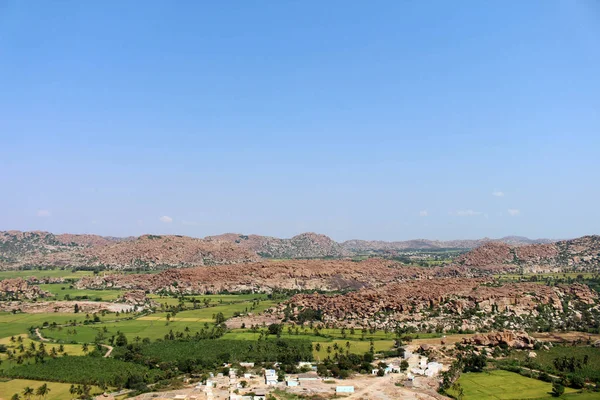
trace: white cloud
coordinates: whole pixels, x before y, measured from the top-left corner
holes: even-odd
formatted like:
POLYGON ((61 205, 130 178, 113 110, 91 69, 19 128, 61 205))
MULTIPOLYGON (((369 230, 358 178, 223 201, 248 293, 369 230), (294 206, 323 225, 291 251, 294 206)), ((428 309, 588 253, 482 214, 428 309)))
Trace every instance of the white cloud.
POLYGON ((419 216, 423 217, 427 217, 428 216, 428 212, 427 210, 423 210, 419 212, 419 216))
POLYGON ((36 214, 39 217, 49 217, 51 216, 51 212, 49 210, 41 209, 42 210, 38 210, 36 214))
POLYGON ((508 214, 511 216, 518 216, 520 214, 520 210, 518 209, 508 209, 508 214))
POLYGON ((492 195, 496 197, 504 197, 504 192, 497 190, 496 190, 492 192, 492 195))
POLYGON ((476 216, 483 215, 483 212, 471 210, 472 209, 468 209, 466 210, 460 210, 455 213, 458 216, 465 217, 472 216, 476 216))
POLYGON ((162 222, 165 223, 172 223, 173 220, 174 219, 168 216, 162 216, 158 219, 162 222))

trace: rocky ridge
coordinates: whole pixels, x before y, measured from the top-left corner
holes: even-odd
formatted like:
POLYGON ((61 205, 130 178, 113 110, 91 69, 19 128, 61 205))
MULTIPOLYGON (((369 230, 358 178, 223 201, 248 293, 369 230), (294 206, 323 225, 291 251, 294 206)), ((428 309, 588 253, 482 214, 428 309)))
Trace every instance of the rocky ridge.
POLYGON ((519 323, 542 312, 546 312, 555 317, 571 311, 575 319, 576 313, 571 309, 566 310, 563 306, 574 302, 589 310, 589 305, 593 305, 598 313, 598 294, 585 285, 577 284, 552 287, 533 283, 511 283, 499 284, 487 278, 468 279, 462 278, 435 279, 415 280, 388 284, 374 288, 366 288, 342 295, 298 294, 280 306, 279 311, 291 315, 292 320, 305 309, 318 310, 325 322, 341 322, 351 326, 361 326, 367 321, 377 327, 393 328, 399 322, 422 328, 419 324, 423 321, 427 321, 437 329, 479 329, 494 320, 494 316, 500 315, 509 316, 519 323))
POLYGON ((262 257, 269 258, 334 258, 338 258, 353 255, 350 251, 346 250, 342 245, 334 241, 326 235, 311 233, 300 234, 289 239, 284 239, 266 236, 254 235, 246 235, 230 233, 216 236, 209 236, 207 239, 230 241, 242 247, 253 251, 262 257))
POLYGON ((490 269, 497 269, 502 271, 511 270, 515 272, 559 272, 567 270, 578 271, 597 271, 600 264, 600 236, 585 236, 580 238, 545 244, 534 244, 526 246, 513 246, 503 243, 487 243, 459 257, 455 262, 459 265, 470 267, 486 267, 490 269))
POLYGON ((82 278, 77 284, 81 287, 97 289, 110 288, 141 289, 153 292, 166 291, 176 293, 215 293, 224 291, 235 292, 245 291, 270 292, 275 289, 284 290, 310 290, 327 291, 354 290, 365 287, 378 286, 395 281, 464 275, 469 273, 458 268, 450 267, 429 268, 409 267, 393 261, 381 259, 369 259, 361 262, 346 260, 292 260, 272 261, 268 260, 237 265, 208 266, 195 268, 173 269, 150 275, 118 274, 82 278))
POLYGON ((29 232, 9 231, 0 233, 0 270, 15 269, 26 267, 97 267, 111 269, 148 269, 241 263, 261 259, 256 253, 225 241, 198 239, 189 237, 167 235, 163 236, 146 235, 135 238, 115 239, 92 235, 56 235, 46 232, 29 232))

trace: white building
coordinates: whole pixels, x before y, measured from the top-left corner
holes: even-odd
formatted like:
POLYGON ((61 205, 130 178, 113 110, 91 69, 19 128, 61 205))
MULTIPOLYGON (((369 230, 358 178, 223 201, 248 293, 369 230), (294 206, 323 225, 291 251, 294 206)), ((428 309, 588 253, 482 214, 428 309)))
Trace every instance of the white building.
POLYGON ((241 367, 252 368, 256 365, 255 364, 254 362, 241 362, 239 363, 241 367))
POLYGON ((278 382, 277 375, 276 371, 271 369, 267 369, 264 374, 265 380, 265 384, 270 385, 276 385, 278 382))
POLYGON ((425 371, 425 375, 429 377, 435 376, 439 374, 442 370, 443 366, 441 363, 435 362, 431 362, 427 364, 427 368, 425 371))

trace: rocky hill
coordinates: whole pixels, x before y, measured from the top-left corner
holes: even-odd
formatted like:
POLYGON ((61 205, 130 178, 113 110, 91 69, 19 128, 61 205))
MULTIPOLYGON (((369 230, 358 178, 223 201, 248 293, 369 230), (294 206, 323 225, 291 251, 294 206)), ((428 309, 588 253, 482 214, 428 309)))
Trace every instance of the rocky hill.
POLYGON ((125 238, 104 237, 96 235, 53 234, 46 232, 30 232, 8 231, 0 233, 0 269, 44 266, 93 267, 116 269, 148 269, 241 263, 257 261, 264 258, 279 259, 338 259, 363 254, 378 256, 394 256, 399 251, 414 249, 429 249, 464 248, 475 246, 473 250, 459 258, 458 265, 489 270, 518 271, 523 268, 529 271, 562 270, 566 269, 587 270, 597 267, 599 260, 598 236, 590 236, 578 239, 542 244, 523 244, 530 239, 515 237, 508 237, 498 240, 484 239, 476 241, 454 241, 446 242, 423 240, 396 242, 364 241, 355 240, 339 243, 324 235, 313 233, 305 233, 286 239, 255 235, 227 234, 201 239, 176 235, 149 235, 125 238))
POLYGON ((116 243, 109 246, 102 246, 85 249, 82 253, 89 265, 106 265, 118 269, 127 269, 133 267, 180 267, 186 267, 202 265, 230 264, 256 261, 260 258, 253 252, 228 242, 208 239, 200 239, 182 236, 162 235, 144 235, 133 240, 116 243))
POLYGON ((327 258, 325 257, 337 258, 351 255, 351 252, 347 250, 341 245, 325 235, 313 233, 306 233, 300 234, 289 239, 284 239, 266 236, 254 235, 246 235, 229 233, 221 235, 207 237, 207 239, 222 240, 232 242, 255 252, 262 257, 269 258, 327 258))
POLYGON ((585 285, 577 284, 552 287, 533 283, 510 283, 500 284, 489 279, 446 278, 438 279, 414 280, 388 284, 374 288, 366 288, 343 295, 298 294, 278 308, 292 320, 298 320, 303 311, 312 310, 320 314, 321 321, 339 323, 349 326, 363 326, 367 320, 370 326, 392 328, 399 322, 409 326, 424 328, 419 325, 425 321, 435 330, 498 328, 496 317, 501 316, 502 325, 512 323, 511 329, 525 327, 531 328, 537 324, 546 324, 556 319, 557 323, 576 323, 581 320, 581 310, 589 310, 596 321, 600 319, 600 311, 598 307, 598 294, 585 285), (571 316, 565 317, 568 312, 571 316))
POLYGON ((474 276, 465 267, 443 267, 431 268, 409 267, 397 262, 374 258, 359 262, 347 260, 288 260, 276 261, 270 260, 234 265, 210 266, 198 268, 173 269, 151 275, 117 274, 82 278, 78 284, 81 288, 103 289, 111 288, 136 289, 153 292, 167 291, 177 293, 213 293, 226 291, 233 292, 247 291, 270 292, 275 289, 292 290, 343 291, 367 287, 376 287, 390 282, 408 280, 455 276, 474 276))
POLYGON ((490 239, 439 241, 435 240, 419 239, 404 241, 382 241, 350 240, 339 243, 324 235, 313 233, 305 233, 286 239, 257 235, 248 235, 233 233, 227 233, 222 235, 210 236, 206 238, 232 242, 256 252, 260 256, 267 258, 312 258, 339 257, 370 254, 377 255, 395 255, 397 251, 418 250, 463 249, 472 249, 491 242, 505 243, 515 246, 544 243, 551 243, 554 241, 547 239, 530 239, 518 236, 509 236, 498 239, 490 239))
POLYGON ((164 236, 146 235, 136 238, 117 239, 91 235, 56 235, 46 232, 29 232, 9 231, 0 233, 0 269, 12 269, 31 266, 99 267, 114 269, 132 269, 136 268, 151 269, 158 268, 239 263, 258 260, 256 253, 226 241, 208 240, 179 236, 164 236))
POLYGON ((524 272, 559 272, 567 270, 578 271, 598 271, 600 264, 600 236, 585 236, 580 238, 545 244, 535 244, 523 246, 513 246, 503 243, 493 242, 485 244, 459 257, 456 261, 458 265, 480 268, 487 265, 488 269, 509 270, 524 272))

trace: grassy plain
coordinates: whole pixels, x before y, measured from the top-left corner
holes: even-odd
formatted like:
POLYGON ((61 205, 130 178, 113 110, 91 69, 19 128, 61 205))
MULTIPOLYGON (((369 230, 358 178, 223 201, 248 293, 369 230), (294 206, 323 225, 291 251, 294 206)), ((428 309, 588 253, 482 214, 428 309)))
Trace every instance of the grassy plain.
POLYGON ((65 324, 73 320, 77 321, 79 324, 85 320, 85 314, 57 313, 48 313, 32 314, 20 313, 14 314, 6 312, 0 312, 0 337, 4 337, 26 333, 27 333, 30 327, 41 326, 44 322, 61 324, 65 324))
MULTIPOLYGON (((549 399, 553 398, 550 394, 553 384, 534 379, 525 377, 516 373, 500 370, 494 370, 480 373, 466 373, 462 374, 458 381, 464 392, 463 400, 498 400, 521 399, 549 399)), ((577 392, 573 389, 566 388, 564 398, 573 398, 573 400, 579 400, 588 399, 580 395, 568 395, 577 392)), ((453 390, 449 390, 449 394, 457 398, 457 392, 453 390)), ((595 392, 596 399, 599 395, 595 392)))
MULTIPOLYGON (((50 390, 49 394, 45 397, 46 400, 61 400, 73 398, 69 392, 69 390, 71 385, 66 383, 47 382, 41 381, 22 379, 12 379, 8 380, 4 380, 0 381, 0 399, 10 399, 16 392, 22 397, 23 390, 28 386, 35 389, 46 382, 50 390)), ((91 394, 100 394, 101 392, 100 388, 96 387, 92 387, 91 394)), ((34 396, 34 398, 38 398, 38 396, 34 396)))
POLYGON ((17 278, 22 278, 26 279, 30 277, 42 278, 47 277, 56 278, 75 279, 79 279, 86 276, 92 276, 94 272, 90 271, 77 271, 57 269, 37 270, 20 270, 4 271, 0 271, 0 280, 6 279, 17 278))
MULTIPOLYGON (((185 305, 189 307, 192 306, 192 299, 196 299, 201 304, 208 300, 210 305, 228 304, 232 303, 249 302, 255 299, 264 300, 268 300, 268 295, 264 294, 223 294, 221 295, 203 295, 185 296, 185 305)), ((180 303, 179 298, 173 297, 163 296, 156 294, 151 294, 147 297, 158 303, 171 306, 174 306, 180 303)))
MULTIPOLYGON (((76 327, 76 333, 71 329, 44 329, 42 334, 46 337, 66 343, 76 342, 80 343, 93 341, 97 334, 106 328, 105 336, 109 337, 120 332, 124 333, 130 341, 137 337, 153 339, 161 339, 172 330, 174 332, 183 332, 187 327, 191 336, 202 329, 206 329, 206 324, 211 328, 214 324, 213 316, 221 312, 226 319, 233 316, 235 312, 243 312, 251 307, 252 303, 245 302, 239 303, 225 304, 212 307, 181 311, 167 321, 167 313, 158 313, 140 317, 135 319, 113 322, 93 324, 76 327)), ((261 312, 275 304, 271 301, 261 301, 253 312, 261 312)))
POLYGON ((41 284, 37 285, 42 289, 55 295, 54 300, 65 300, 65 296, 67 296, 71 299, 75 299, 78 297, 86 297, 90 300, 107 301, 115 301, 125 292, 121 290, 91 290, 70 288, 68 284, 41 284))

